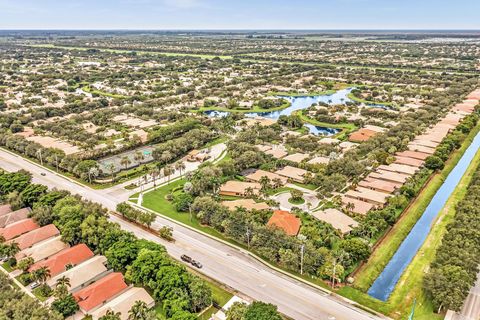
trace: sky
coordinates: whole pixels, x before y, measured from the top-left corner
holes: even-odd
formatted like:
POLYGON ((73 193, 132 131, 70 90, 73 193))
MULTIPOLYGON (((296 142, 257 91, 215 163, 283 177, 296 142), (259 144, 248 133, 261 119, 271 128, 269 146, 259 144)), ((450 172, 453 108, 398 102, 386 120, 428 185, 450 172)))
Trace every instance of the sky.
POLYGON ((171 29, 176 30, 213 29, 393 29, 480 29, 480 0, 289 0, 125 0, 0 0, 0 29, 156 29, 160 30, 171 29))

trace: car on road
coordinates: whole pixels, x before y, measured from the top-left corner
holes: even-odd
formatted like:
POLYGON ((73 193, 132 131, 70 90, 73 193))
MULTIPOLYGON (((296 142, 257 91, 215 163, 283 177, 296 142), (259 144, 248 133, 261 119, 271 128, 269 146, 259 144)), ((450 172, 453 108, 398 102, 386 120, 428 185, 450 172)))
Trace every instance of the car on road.
POLYGON ((40 176, 46 176, 46 173, 44 172, 39 173, 42 175, 40 176))
POLYGON ((203 267, 201 263, 195 260, 192 260, 191 264, 196 267, 200 269, 203 267))
POLYGON ((188 263, 190 263, 194 260, 192 258, 184 254, 182 255, 181 256, 181 260, 188 263))

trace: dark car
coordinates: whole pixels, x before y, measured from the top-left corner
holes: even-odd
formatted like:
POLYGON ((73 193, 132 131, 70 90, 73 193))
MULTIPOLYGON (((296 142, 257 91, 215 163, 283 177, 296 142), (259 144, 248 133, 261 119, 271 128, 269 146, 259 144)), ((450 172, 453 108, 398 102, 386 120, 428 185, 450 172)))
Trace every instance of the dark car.
POLYGON ((184 255, 181 256, 181 260, 188 263, 192 263, 192 258, 184 254, 184 255))
POLYGON ((195 260, 192 260, 191 264, 196 267, 200 269, 202 268, 202 264, 199 262, 195 260))
POLYGON ((42 176, 46 176, 46 173, 42 172, 41 175, 42 176))

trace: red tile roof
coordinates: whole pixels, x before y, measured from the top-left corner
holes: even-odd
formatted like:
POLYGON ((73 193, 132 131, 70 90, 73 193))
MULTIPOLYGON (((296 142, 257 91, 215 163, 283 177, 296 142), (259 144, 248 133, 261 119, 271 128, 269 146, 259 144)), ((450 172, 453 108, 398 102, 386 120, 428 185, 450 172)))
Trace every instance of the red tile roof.
POLYGON ((287 211, 275 210, 267 225, 276 227, 284 230, 287 235, 293 236, 297 235, 300 229, 301 223, 300 219, 293 214, 287 211))
POLYGON ((364 128, 362 128, 357 131, 352 133, 349 137, 349 141, 356 142, 363 142, 368 140, 372 137, 378 133, 372 130, 364 128))
POLYGON ((39 228, 34 230, 20 236, 10 241, 11 242, 16 242, 19 246, 21 251, 28 248, 37 243, 47 239, 54 236, 59 235, 59 230, 52 224, 39 228))
POLYGON ((66 270, 66 265, 70 264, 74 266, 94 256, 94 253, 84 244, 79 244, 73 247, 65 249, 53 255, 45 260, 40 261, 32 265, 29 269, 30 272, 45 266, 50 270, 50 275, 54 276, 66 270))
POLYGON ((104 277, 83 289, 77 292, 73 295, 81 309, 87 312, 98 306, 102 304, 124 290, 128 287, 123 278, 123 274, 116 272, 118 273, 112 273, 104 277))
POLYGON ((9 225, 4 228, 0 228, 0 235, 4 237, 6 241, 7 240, 10 240, 16 237, 28 232, 36 229, 39 228, 39 225, 35 223, 33 219, 26 219, 14 223, 9 225))

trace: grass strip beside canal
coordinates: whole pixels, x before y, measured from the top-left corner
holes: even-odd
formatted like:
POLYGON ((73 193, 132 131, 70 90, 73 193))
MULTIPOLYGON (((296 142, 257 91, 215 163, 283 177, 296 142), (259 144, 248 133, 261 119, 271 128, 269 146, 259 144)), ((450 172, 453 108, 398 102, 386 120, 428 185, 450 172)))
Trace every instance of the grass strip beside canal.
POLYGON ((437 315, 434 314, 429 300, 424 294, 422 288, 422 281, 425 268, 429 266, 434 257, 435 252, 445 231, 446 225, 451 220, 454 213, 454 205, 465 191, 471 175, 480 162, 480 155, 477 153, 458 186, 447 202, 435 225, 424 244, 402 276, 397 286, 388 301, 384 303, 369 296, 365 293, 374 281, 383 270, 397 250, 400 245, 421 216, 435 194, 461 158, 466 150, 480 130, 479 123, 470 133, 463 142, 461 148, 455 151, 441 172, 435 174, 424 189, 418 195, 410 206, 372 254, 367 262, 356 275, 356 280, 353 287, 342 288, 339 293, 349 298, 395 318, 403 318, 408 313, 414 298, 418 298, 417 305, 416 320, 423 314, 426 319, 436 319, 437 315))

